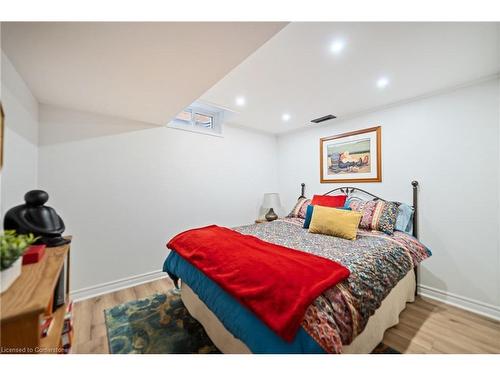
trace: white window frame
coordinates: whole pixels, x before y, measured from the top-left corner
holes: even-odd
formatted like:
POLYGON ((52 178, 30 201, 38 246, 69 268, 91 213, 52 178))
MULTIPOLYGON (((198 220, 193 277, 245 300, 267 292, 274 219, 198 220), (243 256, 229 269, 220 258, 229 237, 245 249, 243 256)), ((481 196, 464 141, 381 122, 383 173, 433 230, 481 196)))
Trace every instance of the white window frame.
POLYGON ((187 131, 214 136, 223 137, 223 122, 225 110, 216 106, 199 102, 195 102, 184 110, 190 110, 192 114, 192 119, 190 125, 185 122, 174 118, 171 122, 167 124, 167 127, 187 131), (213 128, 206 128, 200 125, 196 125, 194 121, 194 114, 196 113, 212 117, 213 121, 213 128))

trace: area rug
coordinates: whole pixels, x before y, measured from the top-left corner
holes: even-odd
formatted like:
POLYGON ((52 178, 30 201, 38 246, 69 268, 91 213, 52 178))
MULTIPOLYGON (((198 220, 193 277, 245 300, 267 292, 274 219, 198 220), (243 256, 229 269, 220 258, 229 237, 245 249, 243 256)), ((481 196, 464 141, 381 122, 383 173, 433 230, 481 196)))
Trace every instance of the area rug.
MULTIPOLYGON (((146 298, 125 303, 104 311, 107 331, 109 350, 110 354, 126 354, 139 353, 162 354, 216 354, 220 352, 211 341, 201 325, 189 313, 182 303, 180 296, 169 291, 165 294, 156 294, 146 298)), ((373 354, 401 354, 395 350, 381 343, 373 352, 373 354)))

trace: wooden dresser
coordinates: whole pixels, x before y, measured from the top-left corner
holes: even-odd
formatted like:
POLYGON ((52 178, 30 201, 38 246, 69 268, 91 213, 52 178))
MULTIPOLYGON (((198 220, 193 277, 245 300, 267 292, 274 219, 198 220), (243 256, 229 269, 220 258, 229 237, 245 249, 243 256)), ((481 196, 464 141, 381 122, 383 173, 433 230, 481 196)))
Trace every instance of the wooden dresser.
POLYGON ((46 248, 44 257, 37 263, 22 266, 22 273, 10 288, 0 295, 0 353, 58 353, 62 351, 61 336, 67 304, 62 305, 52 312, 50 306, 56 286, 64 266, 66 275, 66 301, 69 302, 70 243, 58 247, 46 248), (42 338, 40 324, 47 311, 51 313, 53 320, 52 326, 47 336, 42 338))

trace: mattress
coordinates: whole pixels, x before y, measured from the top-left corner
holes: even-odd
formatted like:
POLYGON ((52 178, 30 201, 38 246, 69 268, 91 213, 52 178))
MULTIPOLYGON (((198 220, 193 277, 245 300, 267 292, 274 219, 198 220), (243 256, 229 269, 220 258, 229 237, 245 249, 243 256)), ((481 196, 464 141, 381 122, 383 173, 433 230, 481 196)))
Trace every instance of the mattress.
MULTIPOLYGON (((376 346, 381 342, 385 331, 399 322, 399 314, 405 309, 406 303, 414 301, 415 279, 414 271, 410 271, 391 291, 383 301, 381 305, 369 319, 365 328, 361 334, 357 336, 351 344, 343 347, 343 354, 366 354, 371 353, 376 346)), ((190 287, 187 283, 183 282, 181 286, 181 297, 184 304, 187 309, 194 318, 201 323, 207 334, 215 345, 222 353, 229 354, 248 354, 252 353, 246 344, 237 338, 227 330, 217 317, 204 303, 190 287)))

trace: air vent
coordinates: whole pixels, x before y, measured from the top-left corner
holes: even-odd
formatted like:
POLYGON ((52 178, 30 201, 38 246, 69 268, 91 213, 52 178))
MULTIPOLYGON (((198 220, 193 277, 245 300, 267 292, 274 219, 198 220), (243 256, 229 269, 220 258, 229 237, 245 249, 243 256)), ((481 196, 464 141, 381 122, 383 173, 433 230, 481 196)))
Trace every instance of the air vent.
POLYGON ((329 115, 328 115, 318 118, 311 120, 312 123, 320 123, 329 120, 334 119, 337 117, 329 113, 329 115))

